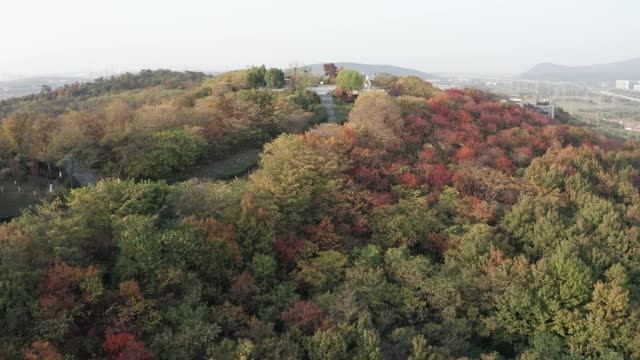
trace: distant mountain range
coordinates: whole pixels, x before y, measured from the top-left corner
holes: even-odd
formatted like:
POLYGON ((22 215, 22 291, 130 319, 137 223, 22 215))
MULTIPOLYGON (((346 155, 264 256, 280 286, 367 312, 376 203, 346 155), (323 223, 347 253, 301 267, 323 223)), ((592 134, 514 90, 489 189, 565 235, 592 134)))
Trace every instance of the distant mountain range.
POLYGON ((640 57, 629 60, 618 62, 602 64, 597 64, 585 66, 567 66, 548 63, 540 63, 520 76, 525 79, 538 80, 563 81, 603 81, 626 80, 640 80, 640 57))
MULTIPOLYGON (((338 67, 342 66, 346 69, 354 70, 364 74, 371 75, 383 73, 388 73, 397 76, 416 76, 425 79, 431 78, 434 76, 432 75, 418 70, 390 65, 368 64, 345 62, 333 62, 338 67)), ((312 64, 307 66, 311 67, 312 72, 317 75, 324 75, 323 64, 312 64)))

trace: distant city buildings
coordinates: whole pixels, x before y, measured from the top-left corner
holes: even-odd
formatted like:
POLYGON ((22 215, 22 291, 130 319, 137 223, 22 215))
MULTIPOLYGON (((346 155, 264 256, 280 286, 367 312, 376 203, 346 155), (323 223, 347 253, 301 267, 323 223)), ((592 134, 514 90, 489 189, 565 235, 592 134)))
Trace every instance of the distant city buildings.
POLYGON ((616 80, 615 85, 615 89, 618 90, 640 92, 640 81, 628 80, 616 80))
POLYGON ((631 81, 627 80, 616 80, 615 87, 616 89, 625 90, 627 91, 631 89, 631 81))

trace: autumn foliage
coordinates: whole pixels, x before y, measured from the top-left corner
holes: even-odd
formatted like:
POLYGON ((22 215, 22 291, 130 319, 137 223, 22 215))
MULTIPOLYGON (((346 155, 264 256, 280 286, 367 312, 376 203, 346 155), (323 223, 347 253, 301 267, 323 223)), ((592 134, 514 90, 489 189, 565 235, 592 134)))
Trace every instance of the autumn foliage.
POLYGON ((312 302, 306 301, 296 301, 291 308, 282 313, 282 319, 286 322, 289 327, 298 327, 304 331, 310 333, 317 329, 322 323, 324 316, 323 310, 312 302))
MULTIPOLYGON (((53 359, 447 359, 468 358, 491 359, 634 359, 640 357, 640 191, 640 144, 633 140, 619 141, 586 128, 569 125, 499 100, 498 96, 474 90, 453 89, 441 91, 417 78, 381 77, 387 91, 362 93, 344 125, 326 123, 303 133, 280 135, 283 115, 298 113, 305 96, 245 89, 233 73, 210 81, 197 95, 161 109, 151 105, 130 109, 127 104, 112 104, 106 114, 65 112, 62 117, 67 125, 92 139, 76 146, 92 154, 125 154, 136 149, 135 137, 121 135, 138 120, 155 119, 135 126, 161 125, 184 136, 203 138, 207 146, 228 142, 228 150, 248 139, 268 141, 252 174, 231 180, 139 181, 132 179, 105 179, 95 186, 74 189, 61 199, 35 207, 0 227, 0 358, 53 359), (184 118, 202 125, 186 131, 184 118)), ((13 114, 2 136, 13 135, 9 152, 33 151, 20 128, 35 120, 13 114)), ((165 155, 180 150, 163 135, 154 149, 165 155)), ((118 163, 127 159, 109 157, 100 160, 118 163)), ((156 156, 148 156, 148 165, 156 166, 156 156)), ((7 166, 21 166, 14 156, 7 166)), ((327 65, 328 80, 335 70, 327 65)))
POLYGON ((141 341, 137 341, 133 335, 126 333, 122 333, 120 334, 108 336, 105 341, 103 346, 103 350, 110 359, 119 360, 144 360, 151 359, 154 354, 145 348, 145 344, 141 341))

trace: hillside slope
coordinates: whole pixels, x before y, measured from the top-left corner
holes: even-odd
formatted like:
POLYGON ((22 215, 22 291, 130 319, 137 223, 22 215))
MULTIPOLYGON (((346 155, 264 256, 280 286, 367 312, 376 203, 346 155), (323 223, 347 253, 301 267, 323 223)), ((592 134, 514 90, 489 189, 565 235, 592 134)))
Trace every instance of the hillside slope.
MULTIPOLYGON (((257 170, 249 177, 226 182, 193 180, 170 185, 163 181, 104 180, 96 186, 76 189, 60 201, 41 206, 0 227, 0 358, 47 358, 224 359, 544 359, 631 359, 640 357, 640 169, 640 144, 634 141, 618 142, 579 127, 571 126, 515 105, 501 104, 497 96, 474 90, 436 90, 421 81, 413 86, 393 86, 397 93, 372 92, 360 95, 345 125, 323 124, 303 134, 283 134, 266 144, 257 170)), ((256 90, 220 91, 225 83, 208 81, 202 97, 162 121, 171 123, 200 114, 207 129, 190 135, 230 136, 210 118, 221 115, 225 123, 250 112, 265 120, 275 110, 296 115, 301 109, 290 105, 302 94, 284 96, 256 90)), ((184 147, 185 130, 178 137, 161 132, 145 164, 164 164, 184 147)), ((149 119, 149 109, 170 116, 164 107, 147 109, 133 118, 149 119)), ((133 146, 128 138, 119 147, 133 146)))
POLYGON ((52 175, 52 167, 60 166, 65 158, 71 157, 108 176, 128 176, 140 179, 171 179, 188 177, 190 171, 210 162, 221 160, 248 149, 257 149, 283 132, 297 132, 324 119, 323 113, 316 111, 321 101, 316 94, 301 90, 292 91, 279 89, 251 88, 247 82, 247 69, 211 78, 203 73, 144 70, 138 74, 127 73, 107 79, 98 79, 92 82, 68 85, 27 96, 0 101, 0 169, 14 177, 39 176, 39 167, 46 168, 48 177, 52 175))

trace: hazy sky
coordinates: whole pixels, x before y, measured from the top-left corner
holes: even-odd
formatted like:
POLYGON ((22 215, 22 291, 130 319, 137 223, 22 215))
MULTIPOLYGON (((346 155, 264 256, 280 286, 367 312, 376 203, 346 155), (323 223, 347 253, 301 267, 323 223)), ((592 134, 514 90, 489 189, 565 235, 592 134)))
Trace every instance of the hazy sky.
POLYGON ((429 72, 463 72, 518 73, 538 62, 552 62, 573 65, 622 60, 640 56, 640 0, 399 0, 387 1, 365 0, 207 0, 0 0, 0 73, 57 73, 168 67, 174 69, 225 70, 263 63, 272 66, 339 61, 391 64, 410 67, 429 72))

